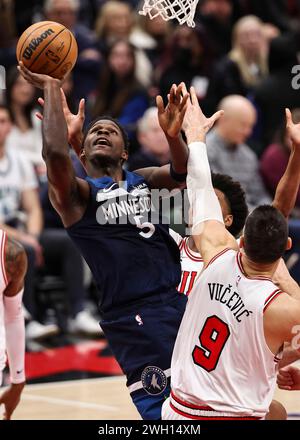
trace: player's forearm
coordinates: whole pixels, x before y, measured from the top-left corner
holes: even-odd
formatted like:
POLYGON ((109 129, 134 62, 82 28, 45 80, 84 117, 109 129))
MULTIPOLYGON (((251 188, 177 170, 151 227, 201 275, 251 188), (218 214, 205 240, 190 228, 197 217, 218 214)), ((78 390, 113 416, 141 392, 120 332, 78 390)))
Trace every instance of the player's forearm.
POLYGON ((273 206, 277 208, 287 218, 289 216, 295 205, 296 200, 300 182, 300 149, 292 148, 288 164, 284 174, 278 184, 273 202, 273 206))
POLYGON ((171 137, 166 135, 168 142, 170 151, 172 167, 175 173, 179 174, 183 174, 187 173, 187 164, 189 153, 190 152, 180 133, 180 135, 176 137, 171 137))
POLYGON ((44 98, 45 102, 44 106, 43 129, 43 158, 45 159, 46 163, 50 156, 55 155, 68 155, 68 132, 61 101, 61 94, 59 81, 54 80, 49 80, 44 89, 44 98))

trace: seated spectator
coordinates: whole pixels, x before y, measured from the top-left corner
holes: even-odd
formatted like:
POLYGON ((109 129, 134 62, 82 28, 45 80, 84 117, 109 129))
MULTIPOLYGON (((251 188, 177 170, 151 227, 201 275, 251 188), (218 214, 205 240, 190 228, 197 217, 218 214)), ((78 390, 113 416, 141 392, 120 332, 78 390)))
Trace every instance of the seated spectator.
POLYGON ((293 78, 292 71, 293 66, 298 65, 297 51, 299 50, 298 45, 299 35, 290 33, 278 37, 272 40, 270 47, 269 58, 269 67, 270 75, 263 80, 253 91, 253 101, 258 110, 261 130, 260 136, 262 143, 262 150, 271 144, 284 116, 285 108, 300 108, 300 92, 294 88, 292 82, 293 78))
MULTIPOLYGON (((260 161, 260 171, 266 186, 272 197, 274 197, 277 186, 287 166, 289 159, 291 148, 291 142, 289 138, 286 134, 286 119, 284 119, 279 133, 277 137, 279 139, 267 147, 260 161)), ((294 109, 292 112, 292 116, 294 123, 300 123, 300 109, 294 109)), ((299 189, 295 207, 294 214, 297 212, 297 217, 300 217, 300 191, 299 189)))
POLYGON ((157 69, 159 78, 158 84, 160 93, 164 98, 166 98, 173 83, 178 84, 184 81, 187 87, 194 86, 197 95, 200 100, 204 99, 206 95, 211 71, 211 55, 208 42, 202 28, 200 27, 190 28, 184 25, 178 25, 173 34, 170 42, 162 56, 161 62, 157 69))
POLYGON ((133 46, 125 40, 117 40, 110 46, 99 80, 99 85, 96 91, 94 104, 92 108, 92 116, 95 117, 106 114, 118 119, 123 126, 131 133, 135 130, 136 122, 141 118, 148 106, 148 98, 145 90, 138 82, 135 75, 135 54, 133 46))
POLYGON ((219 101, 224 97, 231 94, 237 94, 247 96, 259 82, 268 75, 267 54, 267 39, 265 38, 263 22, 258 18, 254 16, 247 16, 240 19, 235 25, 233 29, 232 40, 232 49, 227 56, 222 59, 217 63, 207 94, 207 100, 210 112, 214 112, 219 101))
POLYGON ((10 237, 19 241, 23 244, 28 258, 28 267, 25 279, 25 286, 23 298, 24 304, 30 315, 31 319, 26 328, 26 334, 29 339, 40 338, 45 337, 58 332, 58 328, 55 324, 45 326, 37 321, 37 313, 34 295, 34 278, 36 266, 41 266, 43 263, 43 254, 39 239, 42 229, 42 214, 37 191, 38 185, 32 165, 22 153, 22 152, 12 148, 7 148, 5 144, 7 136, 11 128, 11 120, 8 108, 1 106, 0 109, 0 225, 2 229, 6 231, 10 237))
POLYGON ((6 102, 11 114, 13 125, 11 130, 6 140, 6 145, 9 149, 14 148, 23 153, 34 167, 39 176, 44 177, 46 170, 42 156, 42 140, 41 125, 35 116, 35 105, 36 103, 34 87, 30 84, 21 76, 15 67, 9 73, 7 77, 6 102))
POLYGON ((230 0, 203 0, 198 3, 195 16, 195 23, 203 26, 208 39, 211 43, 214 57, 219 58, 226 55, 231 50, 231 37, 232 27, 234 23, 236 12, 234 7, 237 3, 230 0))
POLYGON ((246 143, 247 140, 251 133, 256 120, 256 112, 254 107, 246 98, 236 95, 232 95, 223 99, 219 104, 219 108, 224 110, 224 114, 215 127, 207 136, 208 155, 212 171, 215 173, 225 174, 230 176, 235 180, 240 182, 246 193, 246 199, 250 209, 262 204, 272 202, 267 193, 259 173, 259 165, 258 160, 255 154, 246 143))
POLYGON ((138 123, 137 138, 140 145, 140 150, 130 157, 128 161, 128 168, 130 171, 134 171, 138 169, 153 166, 161 166, 169 163, 170 157, 170 152, 167 140, 158 122, 157 109, 156 107, 150 107, 144 114, 138 123))
POLYGON ((152 69, 150 61, 141 47, 131 40, 131 33, 132 33, 135 20, 134 12, 129 4, 125 2, 114 0, 108 0, 99 11, 98 17, 96 23, 96 31, 101 51, 106 53, 110 46, 117 40, 128 40, 133 44, 135 51, 136 64, 135 69, 135 74, 138 80, 143 86, 147 87, 151 85, 152 75, 152 69))
POLYGON ((72 31, 76 39, 78 47, 78 58, 73 73, 75 98, 78 100, 83 97, 87 97, 94 88, 97 82, 97 78, 101 63, 101 56, 96 43, 96 38, 92 31, 82 24, 78 23, 79 0, 46 0, 44 4, 44 13, 47 20, 55 21, 62 24, 72 31))

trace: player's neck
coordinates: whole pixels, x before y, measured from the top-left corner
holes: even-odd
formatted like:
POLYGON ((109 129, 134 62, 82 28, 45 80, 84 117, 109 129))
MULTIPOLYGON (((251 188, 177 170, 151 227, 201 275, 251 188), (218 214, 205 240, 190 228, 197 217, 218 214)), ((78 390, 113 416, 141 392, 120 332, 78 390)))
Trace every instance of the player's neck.
POLYGON ((95 166, 91 164, 88 171, 88 175, 93 178, 99 178, 107 176, 112 178, 114 181, 118 182, 123 180, 123 171, 122 167, 113 165, 95 166))
POLYGON ((256 263, 250 260, 246 255, 242 253, 242 262, 245 273, 248 277, 263 277, 272 278, 276 270, 277 265, 274 263, 268 264, 256 263))

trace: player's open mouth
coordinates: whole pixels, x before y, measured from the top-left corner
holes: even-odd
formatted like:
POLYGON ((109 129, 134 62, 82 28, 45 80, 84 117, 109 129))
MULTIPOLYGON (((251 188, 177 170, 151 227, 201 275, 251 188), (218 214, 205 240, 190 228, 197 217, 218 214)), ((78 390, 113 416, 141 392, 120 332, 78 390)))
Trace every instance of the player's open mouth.
POLYGON ((93 144, 93 147, 111 147, 111 144, 107 138, 103 137, 98 137, 93 144))

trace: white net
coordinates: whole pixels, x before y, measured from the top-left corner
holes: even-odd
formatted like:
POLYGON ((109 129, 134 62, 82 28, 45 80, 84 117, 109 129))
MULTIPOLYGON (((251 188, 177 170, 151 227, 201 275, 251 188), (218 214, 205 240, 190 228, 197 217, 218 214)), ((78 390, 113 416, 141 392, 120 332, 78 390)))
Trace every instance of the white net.
POLYGON ((199 0, 145 0, 144 5, 142 11, 138 11, 142 15, 148 15, 152 19, 160 15, 164 20, 177 19, 180 24, 186 24, 191 27, 195 27, 194 17, 197 4, 199 0))

